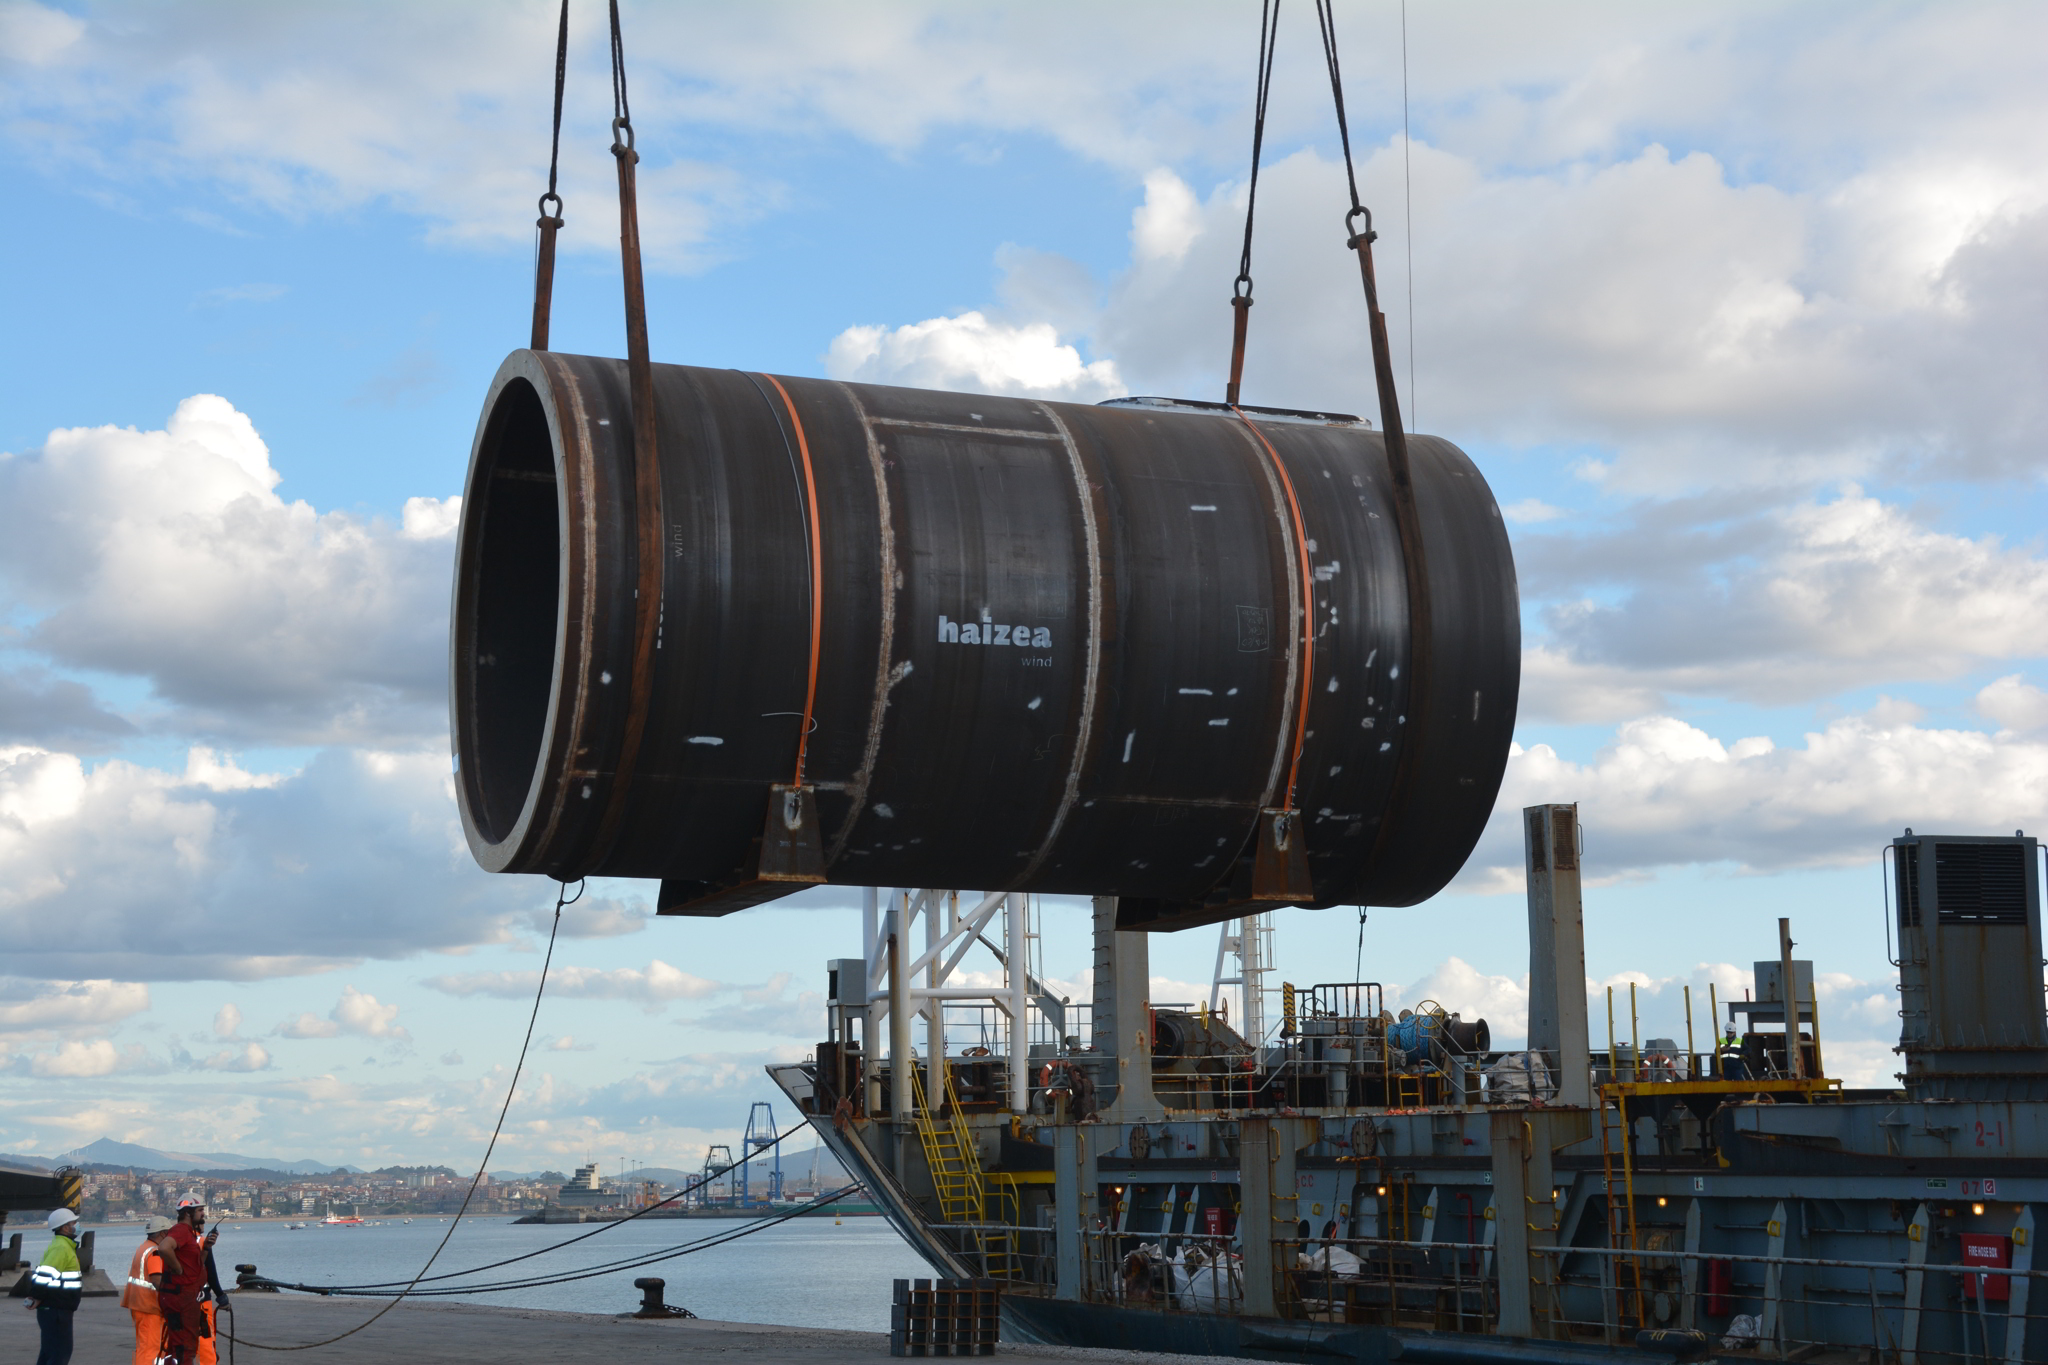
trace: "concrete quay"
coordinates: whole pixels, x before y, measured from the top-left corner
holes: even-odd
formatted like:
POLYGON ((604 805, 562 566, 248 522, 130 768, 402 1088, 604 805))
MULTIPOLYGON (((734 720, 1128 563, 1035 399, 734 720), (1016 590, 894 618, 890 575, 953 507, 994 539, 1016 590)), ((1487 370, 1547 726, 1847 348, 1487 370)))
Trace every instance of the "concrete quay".
MULTIPOLYGON (((387 1365, 394 1360, 427 1365, 498 1365, 509 1359, 624 1362, 712 1359, 758 1365, 822 1365, 826 1362, 889 1359, 887 1334, 696 1320, 651 1320, 434 1301, 402 1303, 370 1326, 332 1344, 288 1355, 306 1365, 387 1365)), ((238 1358, 249 1363, 281 1358, 263 1347, 291 1347, 332 1337, 369 1320, 382 1305, 376 1301, 251 1292, 234 1295, 238 1358)), ((126 1365, 133 1359, 133 1321, 114 1299, 88 1299, 76 1314, 74 1365, 126 1365)), ((998 1347, 998 1359, 1098 1362, 1102 1365, 1211 1365, 1207 1358, 1005 1344, 998 1347)), ((39 1340, 34 1316, 17 1301, 0 1300, 0 1360, 33 1360, 39 1340)), ((226 1361, 230 1343, 222 1340, 219 1354, 226 1361)))

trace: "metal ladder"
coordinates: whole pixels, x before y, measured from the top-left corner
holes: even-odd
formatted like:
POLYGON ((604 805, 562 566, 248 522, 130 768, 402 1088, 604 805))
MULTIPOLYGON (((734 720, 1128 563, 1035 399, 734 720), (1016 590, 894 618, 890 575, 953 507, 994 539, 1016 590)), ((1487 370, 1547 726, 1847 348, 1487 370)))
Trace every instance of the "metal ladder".
MULTIPOLYGON (((1633 1198, 1633 1137, 1626 1110, 1626 1093, 1617 1088, 1602 1087, 1602 1104, 1599 1111, 1602 1161, 1609 1248, 1632 1253, 1639 1249, 1633 1198), (1620 1169, 1618 1202, 1616 1174, 1617 1157, 1620 1169), (1603 1101, 1612 1098, 1612 1109, 1603 1101)), ((1634 1256, 1608 1258, 1612 1269, 1612 1291, 1611 1319, 1622 1332, 1645 1326, 1640 1278, 1640 1263, 1634 1256)))
POLYGON ((913 1091, 913 1111, 927 1164, 939 1205, 942 1222, 982 1222, 986 1209, 986 1183, 972 1133, 966 1124, 953 1085, 950 1066, 945 1073, 945 1116, 935 1113, 926 1094, 922 1066, 913 1064, 910 1068, 913 1091))
MULTIPOLYGON (((923 1066, 911 1066, 914 1117, 939 1206, 942 1224, 984 1224, 987 1216, 989 1176, 985 1175, 971 1128, 965 1121, 950 1067, 945 1071, 945 1115, 935 1113, 926 1096, 923 1066)), ((990 1278, 1014 1278, 1019 1272, 1014 1235, 976 1226, 971 1238, 983 1261, 983 1274, 990 1278)), ((1010 1194, 1013 1205, 1019 1204, 1012 1180, 1010 1194)))

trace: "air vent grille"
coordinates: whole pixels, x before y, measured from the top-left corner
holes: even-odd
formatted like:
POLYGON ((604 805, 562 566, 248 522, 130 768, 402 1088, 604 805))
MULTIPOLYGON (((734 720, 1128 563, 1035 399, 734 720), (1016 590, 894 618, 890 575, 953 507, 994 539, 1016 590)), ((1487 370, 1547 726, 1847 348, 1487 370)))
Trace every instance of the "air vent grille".
POLYGON ((1918 844, 1894 845, 1898 889, 1899 921, 1903 928, 1915 928, 1921 925, 1918 844))
POLYGON ((1998 923, 2025 924, 2027 917, 2027 854, 2021 844, 1992 843, 1976 844, 1940 843, 1935 845, 1936 881, 1940 923, 1998 923))

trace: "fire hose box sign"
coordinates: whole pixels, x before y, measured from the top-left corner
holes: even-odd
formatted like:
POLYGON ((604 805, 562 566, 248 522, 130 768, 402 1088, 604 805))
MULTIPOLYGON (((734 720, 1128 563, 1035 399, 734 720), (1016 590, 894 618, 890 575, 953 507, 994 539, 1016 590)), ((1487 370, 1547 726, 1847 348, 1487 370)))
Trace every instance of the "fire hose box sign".
MULTIPOLYGON (((1960 1237, 1963 1264, 1972 1270, 2010 1269, 2011 1240, 2003 1235, 1977 1234, 1964 1234, 1960 1237)), ((1986 1276, 1968 1273, 1964 1278, 1964 1294, 1973 1302, 1977 1297, 1980 1283, 1984 1302, 2003 1302, 2009 1300, 2009 1277, 2002 1275, 1986 1276)))

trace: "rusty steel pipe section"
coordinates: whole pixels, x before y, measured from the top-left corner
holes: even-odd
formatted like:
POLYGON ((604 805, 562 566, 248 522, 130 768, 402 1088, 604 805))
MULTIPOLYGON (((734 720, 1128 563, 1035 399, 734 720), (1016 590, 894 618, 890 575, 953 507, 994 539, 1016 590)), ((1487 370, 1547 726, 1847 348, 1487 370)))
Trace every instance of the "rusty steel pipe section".
POLYGON ((477 431, 462 511, 452 643, 452 711, 460 810, 473 855, 488 871, 659 878, 664 912, 721 914, 814 881, 1120 896, 1125 928, 1178 929, 1281 903, 1407 905, 1433 895, 1459 870, 1480 834, 1501 781, 1516 710, 1520 646, 1515 570, 1498 508, 1478 469, 1448 441, 1411 435, 1408 448, 1431 637, 1418 650, 1393 476, 1381 436, 1358 419, 1135 398, 1093 407, 655 364, 652 375, 659 565, 643 562, 628 365, 613 359, 517 350, 495 377, 477 431), (1304 840, 1310 890, 1258 891, 1263 823, 1283 802, 1299 748, 1293 837, 1304 840), (763 882, 784 819, 809 844, 810 875, 763 882), (651 647, 636 651, 636 615, 653 612, 651 647), (629 704, 636 666, 647 680, 644 709, 629 704))

